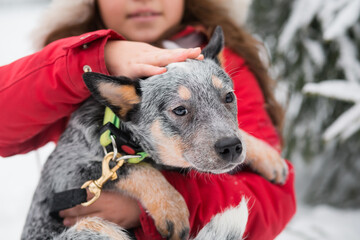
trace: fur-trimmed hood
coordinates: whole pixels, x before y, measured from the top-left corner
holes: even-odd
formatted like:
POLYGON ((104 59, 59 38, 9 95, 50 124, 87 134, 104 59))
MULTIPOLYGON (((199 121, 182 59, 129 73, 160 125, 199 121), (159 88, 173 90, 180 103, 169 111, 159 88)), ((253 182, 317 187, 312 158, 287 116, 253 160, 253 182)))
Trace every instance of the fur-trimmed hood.
MULTIPOLYGON (((34 31, 34 41, 36 49, 40 49, 44 44, 45 39, 47 35, 55 29, 70 24, 84 22, 91 13, 94 6, 95 0, 52 0, 52 1, 48 8, 46 9, 41 18, 38 27, 34 31)), ((234 22, 240 26, 245 22, 247 16, 248 10, 252 0, 208 0, 211 1, 220 1, 225 7, 229 12, 230 17, 234 20, 234 22)))

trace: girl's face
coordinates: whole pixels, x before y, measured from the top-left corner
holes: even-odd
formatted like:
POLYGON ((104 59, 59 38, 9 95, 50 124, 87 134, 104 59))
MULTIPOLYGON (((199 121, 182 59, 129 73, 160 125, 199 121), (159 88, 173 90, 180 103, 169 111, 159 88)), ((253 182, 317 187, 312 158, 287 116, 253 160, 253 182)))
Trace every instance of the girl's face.
POLYGON ((184 8, 184 0, 98 0, 98 3, 101 17, 106 27, 112 29, 121 34, 128 40, 145 42, 150 43, 155 42, 163 34, 168 30, 178 25, 182 19, 184 8))

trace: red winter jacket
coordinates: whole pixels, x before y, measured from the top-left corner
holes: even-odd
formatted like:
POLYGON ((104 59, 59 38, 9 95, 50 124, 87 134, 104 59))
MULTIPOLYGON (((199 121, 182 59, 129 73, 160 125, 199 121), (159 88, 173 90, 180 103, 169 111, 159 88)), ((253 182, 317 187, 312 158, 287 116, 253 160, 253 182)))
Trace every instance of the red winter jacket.
MULTIPOLYGON (((63 39, 50 44, 41 51, 5 66, 0 67, 0 156, 10 156, 16 154, 25 153, 40 147, 50 141, 57 141, 60 135, 64 130, 71 114, 90 94, 82 80, 83 68, 89 65, 93 72, 108 74, 104 60, 104 45, 108 39, 124 39, 111 30, 100 30, 80 36, 63 39)), ((240 172, 234 175, 225 174, 217 175, 206 175, 196 174, 192 171, 185 176, 176 172, 162 172, 168 181, 182 194, 188 206, 190 213, 191 235, 193 236, 216 214, 231 206, 237 206, 244 195, 249 199, 250 213, 246 233, 247 239, 253 239, 257 240, 274 239, 283 229, 294 214, 296 209, 294 189, 294 173, 292 165, 288 163, 290 171, 289 177, 285 185, 281 186, 272 184, 260 176, 250 172, 240 172)), ((279 139, 264 106, 263 96, 256 80, 244 61, 230 50, 225 48, 223 55, 227 72, 231 73, 238 102, 238 113, 239 127, 256 137, 264 140, 275 147, 279 146, 279 139)), ((161 239, 154 225, 152 218, 143 210, 140 219, 142 227, 134 230, 138 239, 161 239)))

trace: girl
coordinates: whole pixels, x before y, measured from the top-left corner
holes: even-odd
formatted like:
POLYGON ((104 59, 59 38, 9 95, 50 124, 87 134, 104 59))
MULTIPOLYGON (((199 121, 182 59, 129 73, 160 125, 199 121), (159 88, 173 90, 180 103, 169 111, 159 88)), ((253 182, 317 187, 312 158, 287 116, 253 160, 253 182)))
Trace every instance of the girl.
MULTIPOLYGON (((226 46, 220 57, 221 62, 233 80, 238 101, 238 118, 240 127, 249 133, 267 142, 275 148, 280 149, 280 138, 282 123, 282 112, 272 93, 272 82, 258 56, 258 43, 237 24, 229 15, 229 1, 211 0, 54 0, 40 30, 36 32, 40 44, 44 47, 41 51, 0 68, 1 81, 0 92, 1 115, 0 122, 0 155, 5 156, 28 152, 43 145, 49 141, 56 141, 64 129, 71 113, 90 95, 81 77, 83 71, 91 71, 114 75, 121 75, 133 78, 163 73, 167 64, 189 58, 203 59, 199 47, 204 46, 216 25, 222 25, 225 34, 226 46), (161 49, 165 46, 185 47, 172 50, 161 49), (9 115, 13 116, 10 121, 4 117, 9 115)), ((260 176, 248 171, 239 172, 235 174, 208 175, 191 172, 185 175, 175 172, 163 171, 164 176, 184 197, 190 212, 191 235, 195 235, 214 215, 229 207, 238 205, 244 195, 249 199, 250 212, 246 235, 248 239, 272 239, 280 233, 295 212, 295 200, 293 184, 294 178, 293 168, 289 162, 290 175, 286 183, 282 186, 271 184, 260 176)), ((117 193, 108 192, 103 194, 95 204, 85 208, 80 206, 60 212, 66 226, 72 226, 78 217, 95 216, 102 217, 128 229, 132 229, 137 239, 161 239, 150 216, 146 212, 134 199, 117 193)), ((233 1, 238 4, 249 2, 245 0, 233 1)))

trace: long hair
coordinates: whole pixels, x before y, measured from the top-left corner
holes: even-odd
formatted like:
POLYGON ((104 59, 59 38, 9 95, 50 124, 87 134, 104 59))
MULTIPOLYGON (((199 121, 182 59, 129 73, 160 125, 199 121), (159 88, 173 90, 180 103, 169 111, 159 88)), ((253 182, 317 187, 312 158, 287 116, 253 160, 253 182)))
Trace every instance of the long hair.
MULTIPOLYGON (((209 37, 217 25, 222 26, 225 37, 225 45, 245 60, 251 72, 255 75, 264 96, 266 109, 270 117, 278 132, 279 136, 282 136, 283 121, 284 117, 284 112, 282 108, 275 98, 273 92, 276 83, 270 77, 266 68, 260 58, 259 53, 259 47, 261 44, 250 34, 240 27, 229 17, 228 13, 218 1, 214 0, 185 0, 185 5, 184 14, 180 27, 176 31, 187 25, 199 25, 204 26, 209 37)), ((48 34, 45 39, 45 45, 62 38, 79 35, 88 32, 106 28, 101 19, 97 1, 95 0, 93 11, 84 22, 71 25, 71 24, 56 29, 48 34)), ((164 35, 165 36, 173 33, 174 29, 164 35)))

